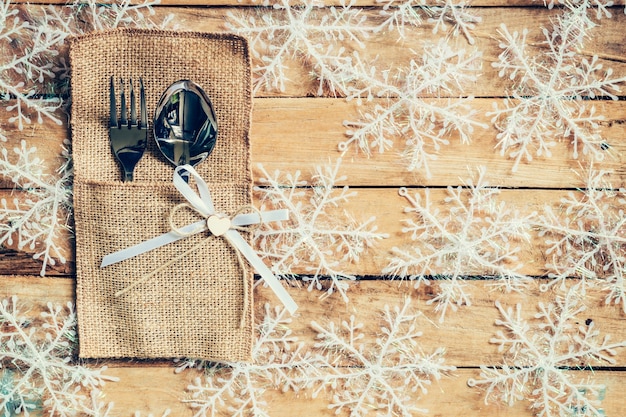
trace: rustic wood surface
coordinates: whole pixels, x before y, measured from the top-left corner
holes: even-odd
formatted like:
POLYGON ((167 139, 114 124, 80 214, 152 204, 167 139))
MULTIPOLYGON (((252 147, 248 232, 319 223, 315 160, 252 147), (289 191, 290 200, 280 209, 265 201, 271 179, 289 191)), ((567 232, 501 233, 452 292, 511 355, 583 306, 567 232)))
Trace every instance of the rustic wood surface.
MULTIPOLYGON (((418 402, 434 416, 501 416, 524 417, 534 415, 524 400, 509 408, 500 404, 485 404, 480 390, 467 388, 467 379, 478 376, 478 365, 497 365, 501 354, 489 340, 497 330, 495 300, 507 305, 523 304, 527 315, 533 315, 538 302, 548 302, 554 294, 537 290, 545 278, 545 246, 535 232, 530 241, 522 243, 523 272, 538 278, 523 295, 493 291, 488 280, 471 282, 472 306, 457 314, 448 314, 443 325, 437 322, 438 314, 429 303, 432 288, 415 288, 406 282, 385 280, 380 274, 391 248, 407 240, 401 232, 405 202, 398 194, 398 186, 432 187, 433 199, 444 208, 445 186, 459 185, 473 167, 484 165, 491 184, 503 187, 500 198, 526 214, 548 205, 558 208, 561 197, 585 184, 575 172, 580 162, 572 159, 569 145, 559 142, 551 159, 539 159, 530 164, 521 164, 517 172, 511 173, 513 163, 494 150, 496 131, 492 128, 477 131, 470 144, 463 145, 454 140, 431 166, 432 178, 406 171, 393 151, 369 157, 349 151, 342 158, 341 172, 348 176, 345 184, 359 192, 345 207, 358 219, 376 216, 379 230, 389 233, 358 265, 347 265, 345 270, 362 278, 348 289, 349 305, 336 296, 323 299, 303 288, 289 287, 289 292, 301 306, 292 328, 309 349, 314 344, 315 332, 309 324, 312 319, 346 318, 353 314, 376 334, 378 308, 399 303, 407 296, 411 296, 425 315, 424 335, 420 341, 426 352, 444 346, 447 362, 460 368, 451 377, 438 380, 418 402)), ((262 176, 258 163, 270 172, 276 169, 288 171, 301 170, 306 180, 315 166, 342 157, 336 145, 346 137, 342 122, 358 115, 357 104, 333 97, 309 97, 315 88, 299 61, 293 60, 290 81, 284 93, 259 94, 254 101, 251 147, 255 182, 262 176)), ((170 361, 130 361, 92 362, 93 366, 107 365, 120 382, 105 385, 105 399, 114 401, 120 416, 130 416, 135 409, 158 416, 168 407, 174 416, 193 416, 193 412, 182 402, 185 388, 198 374, 197 370, 176 374, 170 361)), ((469 92, 477 97, 472 105, 487 124, 486 112, 506 95, 507 79, 500 79, 489 64, 498 58, 496 31, 501 22, 518 31, 527 25, 536 29, 528 36, 540 39, 540 28, 547 25, 554 13, 529 0, 475 0, 483 20, 475 32, 476 47, 483 51, 485 62, 482 76, 469 92)), ((46 279, 37 276, 41 265, 27 254, 8 247, 0 252, 0 298, 15 295, 31 306, 30 314, 36 314, 48 302, 65 302, 74 300, 73 241, 69 235, 64 243, 70 261, 50 268, 46 279)), ((156 13, 160 16, 173 12, 182 28, 201 31, 222 31, 227 12, 254 13, 256 2, 229 0, 202 1, 164 0, 156 13)), ((626 101, 601 101, 596 105, 605 118, 601 126, 602 135, 611 146, 611 155, 595 167, 614 171, 609 178, 615 187, 626 187, 626 101)), ((626 43, 623 38, 626 19, 622 6, 614 8, 614 18, 604 19, 581 55, 597 55, 618 74, 626 75, 626 43)), ((40 155, 55 155, 69 135, 68 124, 58 125, 48 121, 18 130, 3 112, 0 123, 6 133, 8 149, 24 140, 39 147, 40 155)), ((602 404, 607 416, 626 416, 622 392, 626 384, 626 348, 618 351, 615 364, 598 370, 569 370, 580 380, 590 377, 607 385, 607 395, 602 404)), ((428 29, 412 29, 401 43, 392 35, 380 34, 367 40, 366 54, 391 65, 409 62, 410 48, 417 48, 432 35, 428 29)), ((331 416, 335 411, 327 409, 328 397, 311 398, 305 393, 283 393, 269 390, 267 394, 269 416, 331 416)), ((601 293, 590 293, 586 315, 615 340, 626 340, 625 315, 618 306, 604 306, 601 293)), ((255 300, 259 318, 264 302, 277 302, 270 290, 256 287, 255 300)), ((0 199, 25 198, 5 180, 1 181, 0 199)), ((370 6, 365 12, 375 20, 378 8, 374 0, 360 0, 356 4, 370 6)), ((54 162, 48 158, 50 173, 55 169, 54 162)), ((54 6, 65 2, 45 0, 54 6)), ((330 0, 327 5, 340 3, 330 0)))

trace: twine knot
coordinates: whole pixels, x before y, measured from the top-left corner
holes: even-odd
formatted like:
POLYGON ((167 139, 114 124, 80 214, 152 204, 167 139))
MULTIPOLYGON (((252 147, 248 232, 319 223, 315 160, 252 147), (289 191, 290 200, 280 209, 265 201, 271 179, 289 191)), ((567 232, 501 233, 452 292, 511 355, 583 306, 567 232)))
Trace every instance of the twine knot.
POLYGON ((188 203, 181 203, 170 210, 168 220, 171 230, 175 233, 183 237, 187 237, 207 229, 213 236, 219 237, 225 235, 228 230, 232 229, 247 232, 251 232, 254 228, 258 227, 259 223, 240 225, 233 224, 233 219, 240 215, 248 211, 256 214, 260 219, 264 215, 255 207, 251 205, 245 205, 236 210, 233 215, 219 214, 207 214, 188 203), (189 209, 194 211, 205 219, 205 223, 202 227, 202 230, 194 230, 188 231, 178 227, 175 223, 174 217, 181 209, 189 209))

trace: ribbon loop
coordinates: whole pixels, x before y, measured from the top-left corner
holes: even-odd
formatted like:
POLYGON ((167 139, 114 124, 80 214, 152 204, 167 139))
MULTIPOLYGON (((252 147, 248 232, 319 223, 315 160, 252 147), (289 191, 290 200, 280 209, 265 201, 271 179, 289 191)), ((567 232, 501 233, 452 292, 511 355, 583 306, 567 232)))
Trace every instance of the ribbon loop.
POLYGON ((177 167, 174 172, 173 182, 175 187, 192 206, 205 217, 215 213, 215 209, 209 188, 205 181, 200 176, 194 168, 189 165, 183 165, 177 167), (183 173, 188 173, 190 177, 194 177, 198 193, 195 192, 184 178, 183 173))
POLYGON ((181 203, 171 209, 169 215, 168 220, 171 231, 183 237, 188 237, 204 230, 206 226, 202 224, 197 224, 198 227, 192 230, 184 230, 184 228, 179 228, 174 222, 174 218, 176 213, 185 208, 195 209, 188 203, 181 203))
MULTIPOLYGON (((105 256, 102 261, 101 268, 125 260, 203 231, 210 230, 212 236, 224 238, 234 249, 242 267, 245 281, 245 266, 242 262, 241 257, 245 258, 248 262, 261 276, 278 297, 288 311, 292 314, 297 310, 297 305, 290 295, 243 237, 239 234, 237 230, 246 230, 245 227, 265 222, 288 220, 288 210, 275 210, 261 212, 253 207, 243 206, 232 218, 221 216, 216 212, 208 185, 191 165, 184 165, 176 168, 173 180, 174 186, 189 203, 183 203, 173 208, 169 219, 172 230, 159 236, 139 244, 105 256), (172 214, 185 206, 196 210, 205 219, 179 228, 173 225, 172 214), (197 192, 184 180, 182 172, 195 180, 197 192), (245 208, 251 208, 254 213, 241 213, 245 208)), ((118 292, 115 296, 120 296, 151 278, 159 271, 180 259, 179 256, 136 281, 128 287, 118 292)), ((244 306, 247 301, 247 291, 245 295, 244 306)), ((247 290, 247 284, 244 284, 244 290, 247 290)), ((196 245, 192 250, 198 249, 196 245)))

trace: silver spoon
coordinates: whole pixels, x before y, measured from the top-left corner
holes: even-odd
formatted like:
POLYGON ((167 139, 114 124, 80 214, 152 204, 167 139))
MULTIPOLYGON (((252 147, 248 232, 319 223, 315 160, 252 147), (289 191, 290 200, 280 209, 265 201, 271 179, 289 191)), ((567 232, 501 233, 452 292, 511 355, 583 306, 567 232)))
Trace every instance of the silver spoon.
POLYGON ((177 166, 188 164, 194 166, 206 159, 215 146, 217 135, 217 124, 215 114, 211 103, 208 97, 201 87, 189 80, 182 80, 174 83, 168 87, 161 97, 156 109, 153 127, 155 140, 160 151, 171 163, 177 166))

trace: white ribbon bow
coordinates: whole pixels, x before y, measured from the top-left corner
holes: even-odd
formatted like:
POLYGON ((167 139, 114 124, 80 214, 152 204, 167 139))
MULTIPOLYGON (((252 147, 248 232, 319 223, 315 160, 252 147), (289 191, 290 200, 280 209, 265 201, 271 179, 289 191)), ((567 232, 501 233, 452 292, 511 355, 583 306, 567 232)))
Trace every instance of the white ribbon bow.
POLYGON ((192 235, 208 230, 216 236, 223 236, 249 263, 261 276, 292 315, 298 308, 296 303, 274 275, 258 256, 254 250, 238 232, 233 227, 246 226, 266 222, 288 220, 289 215, 288 210, 274 210, 257 213, 251 213, 239 214, 231 219, 217 214, 211 196, 208 186, 191 165, 185 165, 175 168, 173 182, 176 188, 195 210, 203 215, 206 219, 184 226, 178 230, 169 232, 131 247, 104 256, 100 268, 114 264, 192 235), (194 177, 199 194, 195 192, 183 178, 181 171, 194 177))

